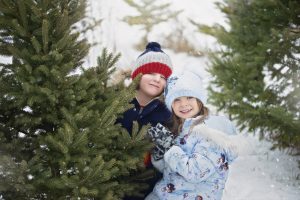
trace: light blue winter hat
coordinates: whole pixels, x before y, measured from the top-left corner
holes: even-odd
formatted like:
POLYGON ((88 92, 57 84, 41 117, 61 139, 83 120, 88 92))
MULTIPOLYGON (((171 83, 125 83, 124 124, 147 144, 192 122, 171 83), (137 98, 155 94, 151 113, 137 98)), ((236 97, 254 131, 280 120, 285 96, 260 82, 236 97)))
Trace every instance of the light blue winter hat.
POLYGON ((173 75, 168 78, 167 82, 167 86, 165 89, 164 93, 165 99, 165 103, 167 107, 171 112, 172 110, 172 104, 175 99, 182 96, 187 96, 194 97, 201 101, 205 106, 207 99, 207 98, 205 90, 203 87, 202 79, 201 76, 191 71, 184 71, 184 72, 178 75, 173 75))

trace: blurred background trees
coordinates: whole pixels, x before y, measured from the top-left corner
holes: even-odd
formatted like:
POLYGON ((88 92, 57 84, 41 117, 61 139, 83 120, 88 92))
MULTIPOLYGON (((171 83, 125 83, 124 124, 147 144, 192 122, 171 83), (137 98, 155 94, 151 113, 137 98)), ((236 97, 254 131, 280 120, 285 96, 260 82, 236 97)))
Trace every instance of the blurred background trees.
POLYGON ((136 47, 139 51, 144 50, 145 44, 147 44, 148 40, 148 35, 150 34, 154 27, 163 22, 169 21, 177 17, 182 11, 183 10, 173 11, 170 8, 171 3, 162 3, 158 4, 159 1, 155 0, 124 0, 128 5, 136 9, 138 13, 138 15, 133 16, 127 15, 123 20, 131 26, 136 25, 142 26, 141 27, 141 31, 143 31, 144 35, 141 40, 137 45, 136 47))
POLYGON ((300 10, 299 1, 295 0, 269 0, 263 1, 255 0, 249 1, 225 0, 224 3, 219 3, 218 7, 226 16, 229 27, 226 27, 219 24, 212 26, 205 26, 193 21, 192 22, 199 27, 199 31, 215 37, 220 45, 219 50, 211 52, 210 57, 210 67, 209 72, 214 77, 209 88, 211 103, 219 108, 217 109, 227 112, 239 123, 241 128, 260 133, 261 136, 273 140, 274 147, 290 149, 292 153, 299 154, 300 150, 300 64, 300 10))

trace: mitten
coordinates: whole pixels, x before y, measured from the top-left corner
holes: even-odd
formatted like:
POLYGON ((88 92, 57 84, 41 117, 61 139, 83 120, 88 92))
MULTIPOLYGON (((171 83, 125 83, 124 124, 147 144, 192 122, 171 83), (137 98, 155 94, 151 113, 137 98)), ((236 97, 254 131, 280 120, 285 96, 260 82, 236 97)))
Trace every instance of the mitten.
POLYGON ((174 136, 169 130, 159 123, 154 127, 150 127, 147 132, 148 135, 154 143, 155 147, 153 148, 151 153, 154 160, 158 160, 162 159, 165 152, 171 148, 171 147, 174 143, 174 136))

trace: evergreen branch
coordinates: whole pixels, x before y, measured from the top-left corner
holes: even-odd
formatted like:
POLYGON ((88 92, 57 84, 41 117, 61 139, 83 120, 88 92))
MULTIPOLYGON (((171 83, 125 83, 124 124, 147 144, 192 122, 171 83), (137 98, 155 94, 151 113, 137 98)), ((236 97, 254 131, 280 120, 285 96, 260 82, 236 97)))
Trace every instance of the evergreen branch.
MULTIPOLYGON (((43 0, 45 1, 41 2, 41 8, 43 12, 47 13, 48 7, 50 3, 50 0, 43 0)), ((62 1, 63 4, 65 1, 62 1)))
POLYGON ((27 33, 28 29, 28 25, 27 14, 26 7, 24 3, 24 1, 17 1, 18 8, 20 16, 20 20, 22 21, 22 24, 24 28, 26 31, 27 33))
POLYGON ((36 5, 34 2, 35 1, 24 1, 25 4, 29 7, 31 12, 32 12, 33 16, 35 16, 40 19, 41 17, 42 19, 42 9, 39 8, 37 3, 36 5))
POLYGON ((67 145, 71 145, 74 139, 74 134, 75 134, 71 127, 68 123, 64 123, 63 127, 64 125, 64 127, 58 130, 59 135, 63 136, 62 137, 62 141, 67 145))
POLYGON ((41 46, 39 42, 34 35, 32 38, 31 36, 31 42, 37 54, 39 54, 41 51, 41 46))
POLYGON ((141 6, 136 3, 132 0, 125 0, 126 3, 132 7, 139 8, 140 7, 144 7, 142 6, 141 6))
POLYGON ((5 0, 1 0, 0 3, 0 13, 5 16, 16 16, 17 12, 13 9, 12 8, 11 3, 13 3, 5 0))
POLYGON ((68 149, 61 141, 57 141, 53 136, 49 135, 45 137, 45 141, 47 145, 51 150, 59 152, 63 154, 64 155, 68 153, 68 149))
POLYGON ((67 29, 68 29, 69 22, 68 18, 69 20, 69 14, 67 9, 64 9, 61 17, 57 20, 56 24, 56 28, 55 29, 57 34, 60 35, 67 29))
POLYGON ((82 144, 87 144, 88 142, 88 137, 86 132, 81 132, 74 140, 73 144, 71 145, 75 148, 73 149, 78 149, 76 148, 80 149, 78 147, 82 146, 82 144))
POLYGON ((62 107, 60 110, 65 120, 70 124, 71 124, 72 127, 77 130, 78 129, 77 125, 72 116, 66 107, 62 107))
POLYGON ((97 61, 98 63, 98 69, 104 69, 102 68, 107 69, 108 69, 112 67, 119 59, 121 55, 122 54, 118 54, 115 56, 111 53, 108 54, 107 50, 105 47, 102 51, 100 58, 99 56, 97 61))
POLYGON ((20 58, 21 60, 22 56, 22 55, 18 48, 16 48, 16 47, 12 45, 8 45, 7 48, 8 51, 10 52, 12 56, 16 58, 20 58))
POLYGON ((8 49, 11 48, 13 47, 13 45, 7 44, 2 44, 4 45, 0 45, 0 55, 6 57, 10 57, 12 54, 12 52, 8 49))
POLYGON ((117 99, 113 101, 112 105, 105 109, 105 110, 101 116, 100 125, 99 123, 100 127, 107 127, 111 125, 111 124, 115 122, 116 116, 114 115, 115 109, 120 102, 118 99, 117 99), (112 117, 113 116, 115 117, 112 117))
MULTIPOLYGON (((95 177, 95 175, 100 174, 103 174, 103 170, 105 163, 101 155, 99 155, 93 159, 89 165, 84 168, 85 176, 85 178, 80 181, 80 183, 81 185, 85 183, 87 183, 85 182, 91 178, 95 177), (102 171, 102 173, 98 173, 101 171, 102 171), (93 169, 96 167, 96 170, 93 169), (96 173, 97 171, 97 174, 96 173)), ((104 178, 104 181, 108 180, 107 176, 101 177, 102 181, 104 178)))
POLYGON ((20 25, 16 19, 13 19, 12 22, 13 28, 17 31, 20 36, 25 37, 27 34, 26 30, 20 25))
MULTIPOLYGON (((47 66, 43 65, 41 65, 37 67, 36 68, 34 71, 34 72, 37 76, 38 74, 37 72, 44 74, 46 76, 49 74, 49 70, 47 66)), ((31 66, 29 69, 28 67, 26 68, 29 73, 31 70, 31 66)), ((49 91, 47 91, 47 95, 48 95, 52 92, 49 91)), ((28 66, 30 65, 25 65, 28 66)))
POLYGON ((68 31, 57 43, 53 45, 53 49, 57 49, 60 53, 67 45, 68 44, 70 43, 70 36, 68 31))
POLYGON ((44 19, 43 18, 42 29, 42 33, 43 49, 44 53, 48 53, 48 49, 49 37, 49 24, 48 20, 44 19))

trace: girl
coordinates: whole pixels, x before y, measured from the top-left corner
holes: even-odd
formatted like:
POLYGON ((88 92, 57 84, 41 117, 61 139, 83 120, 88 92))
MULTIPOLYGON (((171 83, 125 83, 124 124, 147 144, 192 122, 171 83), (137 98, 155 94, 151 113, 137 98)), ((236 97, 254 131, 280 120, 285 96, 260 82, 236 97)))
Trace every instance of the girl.
POLYGON ((153 165, 163 172, 163 177, 155 186, 153 192, 146 197, 146 200, 174 200, 178 199, 193 200, 201 199, 205 200, 210 199, 219 200, 222 198, 222 194, 228 174, 229 164, 236 158, 235 147, 229 138, 228 134, 235 134, 235 128, 229 120, 223 117, 214 116, 210 116, 207 107, 205 107, 206 99, 203 88, 201 88, 201 79, 195 74, 191 72, 186 72, 178 77, 173 76, 169 78, 167 87, 165 91, 167 108, 172 111, 173 116, 172 133, 177 134, 173 145, 165 153, 163 159, 159 160, 152 159, 153 165))

